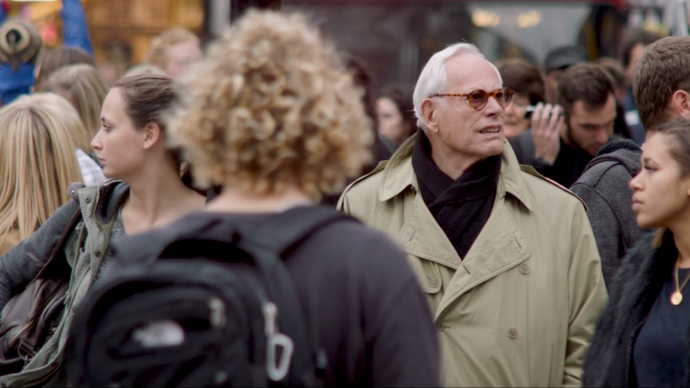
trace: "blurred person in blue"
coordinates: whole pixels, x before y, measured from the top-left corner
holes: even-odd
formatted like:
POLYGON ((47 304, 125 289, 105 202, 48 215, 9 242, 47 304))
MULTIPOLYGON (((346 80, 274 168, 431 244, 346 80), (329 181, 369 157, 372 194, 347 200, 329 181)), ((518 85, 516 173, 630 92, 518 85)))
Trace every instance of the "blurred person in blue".
MULTIPOLYGON (((35 85, 40 72, 43 47, 40 36, 35 28, 28 22, 19 18, 7 18, 9 9, 7 0, 1 0, 0 6, 0 104, 6 105, 21 95, 30 93, 35 85)), ((61 11, 64 28, 64 47, 80 49, 90 57, 93 57, 93 50, 84 9, 80 0, 61 0, 63 4, 61 11)))

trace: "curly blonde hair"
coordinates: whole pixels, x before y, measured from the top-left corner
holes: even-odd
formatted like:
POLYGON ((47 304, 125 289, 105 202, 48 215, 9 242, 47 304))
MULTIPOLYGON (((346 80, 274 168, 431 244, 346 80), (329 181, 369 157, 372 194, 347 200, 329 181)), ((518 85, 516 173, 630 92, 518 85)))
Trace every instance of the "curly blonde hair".
POLYGON ((181 148, 192 167, 192 175, 200 187, 229 184, 232 188, 256 195, 280 194, 289 187, 297 187, 317 201, 323 193, 336 193, 342 188, 347 178, 359 174, 363 165, 370 160, 373 140, 372 124, 365 111, 362 101, 363 91, 355 85, 333 45, 322 38, 318 31, 302 15, 252 11, 242 18, 210 49, 208 56, 183 78, 182 84, 186 92, 181 106, 174 110, 169 132, 173 145, 181 148))

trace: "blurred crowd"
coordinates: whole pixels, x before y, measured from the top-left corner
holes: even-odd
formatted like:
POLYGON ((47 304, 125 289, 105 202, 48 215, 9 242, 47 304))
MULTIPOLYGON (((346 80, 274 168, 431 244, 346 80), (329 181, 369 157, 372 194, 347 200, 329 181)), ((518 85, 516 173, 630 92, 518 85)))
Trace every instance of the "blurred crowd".
POLYGON ((304 14, 251 10, 204 49, 196 35, 180 28, 166 31, 153 40, 146 61, 131 68, 111 86, 97 70, 81 1, 63 0, 64 46, 46 50, 36 29, 27 21, 0 13, 0 373, 0 386, 690 386, 689 322, 690 227, 690 39, 637 30, 628 32, 619 58, 591 59, 580 46, 555 47, 540 67, 515 57, 492 63, 471 43, 455 43, 433 55, 420 73, 414 89, 390 84, 377 91, 364 63, 325 38, 304 14))

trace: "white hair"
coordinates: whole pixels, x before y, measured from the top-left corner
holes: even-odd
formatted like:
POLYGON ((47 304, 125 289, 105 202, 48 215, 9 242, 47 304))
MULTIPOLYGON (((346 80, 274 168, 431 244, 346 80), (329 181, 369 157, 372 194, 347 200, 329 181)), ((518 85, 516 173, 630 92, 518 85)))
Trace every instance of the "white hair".
MULTIPOLYGON (((463 53, 475 55, 485 60, 485 57, 475 45, 467 43, 458 43, 450 46, 443 50, 438 52, 431 57, 423 69, 418 79, 413 95, 414 112, 417 119, 417 126, 423 129, 427 129, 422 114, 422 104, 424 100, 435 94, 441 94, 445 91, 448 82, 446 68, 446 61, 452 57, 463 53)), ((496 72, 502 85, 502 78, 499 71, 493 63, 489 62, 496 72)))

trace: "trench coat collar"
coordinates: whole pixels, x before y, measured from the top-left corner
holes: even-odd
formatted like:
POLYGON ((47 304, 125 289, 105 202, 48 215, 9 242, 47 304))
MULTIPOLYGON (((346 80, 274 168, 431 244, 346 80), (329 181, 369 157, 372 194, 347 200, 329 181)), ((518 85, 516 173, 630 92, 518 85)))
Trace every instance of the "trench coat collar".
MULTIPOLYGON (((407 188, 412 187, 418 191, 418 183, 412 165, 412 154, 417 135, 416 133, 404 143, 395 153, 387 164, 384 170, 379 193, 379 200, 383 202, 390 200, 401 193, 407 188)), ((497 199, 504 199, 507 192, 518 199, 529 211, 533 210, 534 197, 529 191, 516 156, 509 143, 505 139, 502 155, 502 163, 497 192, 497 199)))

